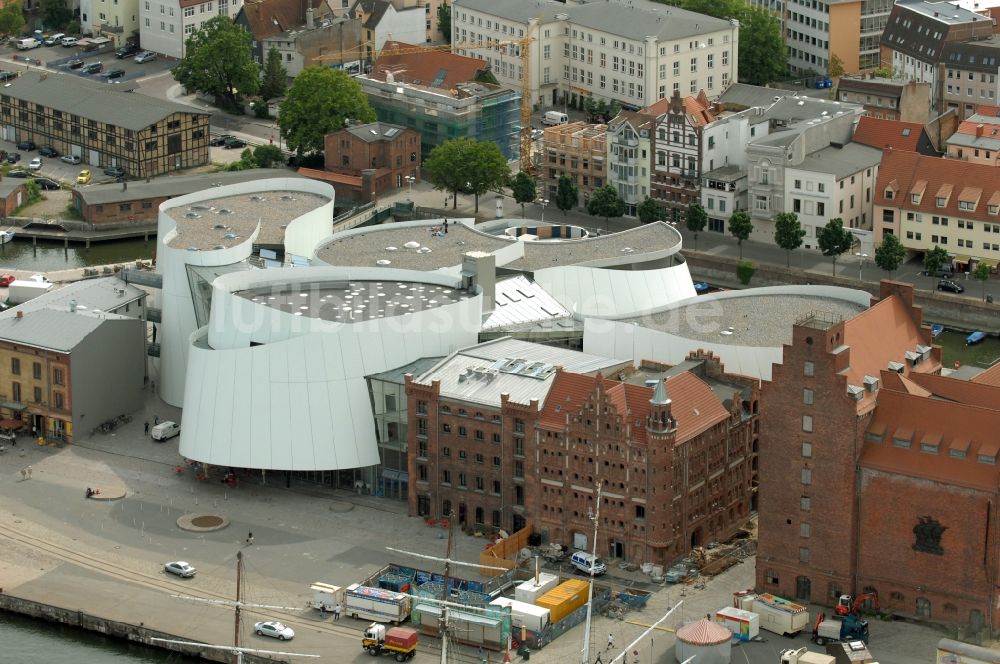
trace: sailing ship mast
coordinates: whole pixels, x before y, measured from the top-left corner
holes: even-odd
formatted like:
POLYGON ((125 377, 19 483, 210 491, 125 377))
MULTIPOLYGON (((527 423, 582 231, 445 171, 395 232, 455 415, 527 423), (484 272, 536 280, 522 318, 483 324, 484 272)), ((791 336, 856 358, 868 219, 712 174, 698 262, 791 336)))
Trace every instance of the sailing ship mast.
POLYGON ((581 652, 581 664, 589 664, 590 642, 591 634, 592 607, 594 584, 594 566, 597 556, 597 545, 600 509, 601 502, 602 482, 598 481, 596 489, 596 506, 591 518, 594 528, 593 533, 592 554, 590 574, 590 579, 588 587, 588 596, 583 648, 581 652))

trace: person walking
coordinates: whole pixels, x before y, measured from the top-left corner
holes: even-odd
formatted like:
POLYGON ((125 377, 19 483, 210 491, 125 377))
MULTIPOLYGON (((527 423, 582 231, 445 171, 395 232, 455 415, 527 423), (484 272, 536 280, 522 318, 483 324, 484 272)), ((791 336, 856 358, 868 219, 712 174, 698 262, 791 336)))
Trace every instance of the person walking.
POLYGON ((614 637, 612 633, 609 633, 608 638, 606 650, 609 650, 614 648, 614 637))
POLYGON ((247 533, 249 534, 248 535, 246 539, 246 544, 251 546, 254 542, 254 537, 252 531, 247 533))
POLYGON ((32 474, 32 470, 33 472, 32 466, 28 465, 26 469, 27 473, 27 478, 31 480, 32 474))
POLYGON ((325 605, 321 603, 320 610, 321 619, 325 619, 326 615, 326 612, 325 605))
POLYGON ((334 611, 334 617, 335 621, 339 621, 341 616, 342 608, 339 602, 334 606, 333 613, 334 611))
POLYGON ((144 431, 147 436, 149 434, 150 426, 149 422, 145 420, 144 427, 144 431))
POLYGON ((20 471, 21 476, 23 481, 27 479, 27 469, 23 467, 20 471))

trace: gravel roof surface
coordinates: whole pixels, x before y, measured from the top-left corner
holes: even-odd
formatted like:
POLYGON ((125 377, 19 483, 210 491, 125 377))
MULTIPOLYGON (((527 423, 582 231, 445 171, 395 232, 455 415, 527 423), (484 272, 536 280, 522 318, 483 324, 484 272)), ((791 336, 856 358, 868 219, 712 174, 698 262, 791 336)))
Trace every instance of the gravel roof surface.
POLYGON ((261 229, 257 244, 282 244, 285 228, 291 221, 329 202, 328 197, 297 191, 267 191, 256 194, 244 194, 222 197, 200 201, 191 205, 172 208, 167 211, 177 224, 177 236, 168 244, 173 248, 196 247, 200 250, 209 250, 220 247, 228 248, 243 242, 254 230, 260 221, 261 229), (227 228, 214 228, 222 224, 227 228))
POLYGON ((696 340, 739 346, 774 347, 791 342, 793 324, 812 312, 821 312, 842 319, 848 319, 865 310, 864 307, 842 300, 822 296, 773 294, 769 295, 735 297, 713 300, 700 300, 663 312, 627 319, 649 328, 696 340), (725 334, 731 328, 731 334, 725 334))
MULTIPOLYGON (((443 227, 436 221, 425 226, 400 228, 389 224, 373 227, 370 231, 333 241, 319 250, 316 257, 329 264, 340 266, 376 266, 379 259, 392 261, 386 267, 429 271, 461 264, 463 254, 472 251, 493 252, 509 245, 512 240, 486 234, 459 224, 449 224, 447 235, 437 235, 433 232, 443 227), (404 246, 409 242, 420 242, 420 248, 409 249, 404 246), (431 251, 421 251, 425 247, 431 251)), ((675 246, 681 239, 667 224, 656 223, 618 233, 578 240, 526 241, 524 257, 503 266, 508 268, 529 271, 561 265, 572 265, 598 260, 605 260, 629 255, 638 258, 646 250, 664 250, 675 246)))

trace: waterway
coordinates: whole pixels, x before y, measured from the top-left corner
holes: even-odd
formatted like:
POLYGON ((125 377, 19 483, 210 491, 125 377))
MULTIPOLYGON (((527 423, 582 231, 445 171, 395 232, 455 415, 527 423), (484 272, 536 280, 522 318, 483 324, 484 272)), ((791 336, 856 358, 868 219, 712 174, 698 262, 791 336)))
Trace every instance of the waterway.
POLYGON ((45 272, 84 267, 114 264, 152 258, 155 246, 154 242, 145 242, 141 239, 91 243, 89 250, 81 243, 70 243, 69 247, 64 247, 62 242, 38 242, 37 246, 33 246, 30 240, 16 238, 11 242, 0 246, 0 273, 12 270, 26 270, 45 272))
POLYGON ((201 661, 176 654, 105 637, 98 634, 11 614, 0 613, 0 664, 27 664, 35 662, 53 664, 192 664, 201 661))

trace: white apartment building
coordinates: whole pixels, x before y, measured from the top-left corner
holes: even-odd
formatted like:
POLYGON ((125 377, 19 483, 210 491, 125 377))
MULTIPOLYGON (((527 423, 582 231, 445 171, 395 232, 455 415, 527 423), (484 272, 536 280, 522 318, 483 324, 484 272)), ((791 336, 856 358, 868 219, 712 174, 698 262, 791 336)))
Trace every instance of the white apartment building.
POLYGON ((656 117, 642 112, 623 111, 608 124, 607 141, 608 184, 615 188, 626 206, 625 216, 635 216, 637 207, 651 192, 651 134, 656 117))
POLYGON ((729 216, 735 211, 748 209, 747 198, 747 146, 752 139, 767 137, 770 124, 762 119, 764 108, 753 107, 736 113, 723 112, 718 119, 706 125, 702 131, 702 170, 700 200, 709 217, 708 230, 724 233, 729 216))
POLYGON ((716 97, 737 77, 738 23, 697 14, 647 0, 569 0, 564 3, 553 0, 455 0, 452 12, 452 40, 454 52, 486 59, 502 86, 520 89, 523 75, 519 40, 530 39, 528 58, 530 93, 535 108, 578 103, 584 97, 617 101, 629 111, 646 107, 678 90, 683 96, 704 90, 709 97, 716 97), (471 44, 507 41, 510 45, 487 48, 470 48, 471 44))
MULTIPOLYGON (((205 22, 215 16, 222 15, 233 19, 243 5, 243 0, 139 0, 139 22, 142 48, 170 58, 182 59, 185 54, 185 42, 205 22)), ((93 0, 98 4, 101 0, 93 0)))

